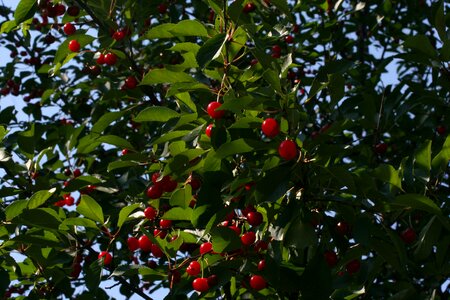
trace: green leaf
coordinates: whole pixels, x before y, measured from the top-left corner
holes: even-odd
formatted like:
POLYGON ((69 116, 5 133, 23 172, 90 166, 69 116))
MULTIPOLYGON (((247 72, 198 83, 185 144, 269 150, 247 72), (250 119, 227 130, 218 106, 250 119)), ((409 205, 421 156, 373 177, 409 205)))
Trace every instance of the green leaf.
POLYGON ((184 130, 180 131, 171 131, 161 136, 152 143, 157 144, 159 144, 176 139, 182 138, 183 137, 190 133, 192 131, 187 130, 184 130))
POLYGON ((419 178, 424 182, 428 182, 430 178, 431 162, 431 141, 429 140, 424 143, 416 150, 414 158, 414 175, 419 178))
POLYGON ((226 34, 222 33, 216 35, 204 43, 199 50, 196 57, 200 68, 204 68, 208 63, 214 60, 219 57, 224 46, 226 41, 226 34))
POLYGON ((446 139, 442 148, 438 154, 434 157, 431 163, 432 169, 434 174, 438 174, 444 171, 446 168, 450 160, 450 134, 446 139))
POLYGON ((292 23, 294 19, 292 14, 293 12, 292 10, 289 6, 287 1, 285 0, 271 0, 271 2, 270 3, 276 7, 278 9, 284 14, 287 16, 287 17, 292 23))
POLYGON ((107 171, 110 172, 117 169, 126 168, 130 168, 134 167, 139 166, 139 163, 132 161, 126 160, 128 161, 114 161, 108 164, 108 166, 107 171))
POLYGON ((136 209, 140 207, 140 204, 136 203, 122 208, 119 213, 119 217, 117 223, 117 227, 120 228, 124 223, 130 214, 136 209))
POLYGON ((96 260, 90 264, 86 271, 85 277, 85 281, 86 287, 90 290, 88 291, 94 292, 99 288, 102 277, 102 269, 103 265, 102 260, 96 260))
POLYGON ((180 117, 180 114, 173 110, 169 108, 160 106, 153 106, 145 109, 138 114, 134 119, 135 122, 166 122, 174 118, 176 118, 180 117))
POLYGON ((174 37, 189 36, 205 37, 208 36, 207 30, 203 24, 196 20, 183 20, 176 24, 168 23, 159 25, 152 28, 145 34, 145 38, 149 39, 172 38, 174 37))
POLYGON ((257 182, 255 190, 255 197, 258 202, 275 202, 286 193, 291 186, 289 185, 290 175, 290 168, 285 166, 279 166, 268 171, 262 179, 257 182))
POLYGON ((394 186, 400 188, 398 189, 402 190, 401 179, 399 175, 399 173, 393 166, 386 164, 381 164, 381 165, 377 167, 374 171, 374 173, 375 177, 394 186))
POLYGON ((211 230, 211 234, 213 247, 213 251, 219 253, 227 252, 242 248, 241 240, 238 235, 232 230, 226 227, 216 227, 211 230))
POLYGON ((4 295, 10 284, 10 279, 9 272, 5 270, 2 268, 0 268, 0 294, 3 295, 4 295))
POLYGON ((437 53, 435 49, 432 45, 428 37, 424 35, 418 35, 416 36, 408 37, 405 41, 403 45, 405 48, 409 48, 417 51, 428 56, 430 58, 435 58, 437 57, 437 53))
POLYGON ((280 79, 278 76, 277 72, 271 69, 268 69, 264 72, 263 77, 278 94, 283 95, 280 79))
POLYGON ((169 204, 172 206, 178 206, 184 208, 190 207, 189 206, 190 202, 193 198, 192 197, 192 189, 190 185, 189 184, 182 188, 177 190, 172 193, 169 204))
POLYGON ((235 154, 242 153, 251 152, 253 151, 267 149, 267 144, 262 142, 246 139, 238 139, 224 144, 217 149, 216 154, 217 157, 222 159, 235 154))
POLYGON ((125 139, 121 137, 114 135, 105 135, 100 137, 95 140, 97 142, 104 143, 116 146, 117 147, 123 149, 134 149, 133 145, 125 139))
POLYGON ((8 33, 12 30, 17 27, 17 24, 15 20, 10 20, 3 23, 2 23, 0 31, 0 34, 7 33, 8 33))
POLYGON ((309 246, 313 246, 317 244, 318 238, 316 234, 313 226, 309 223, 304 223, 299 217, 293 221, 286 231, 284 238, 284 245, 287 247, 293 247, 300 250, 305 248, 309 246))
POLYGON ((436 12, 435 17, 434 23, 439 36, 442 42, 447 40, 446 33, 446 29, 444 7, 444 1, 440 1, 440 3, 439 7, 436 12))
POLYGON ((39 191, 32 195, 28 202, 28 208, 31 209, 36 208, 40 206, 46 202, 53 194, 56 190, 56 188, 53 188, 47 191, 45 190, 39 191))
POLYGON ((188 74, 183 72, 177 72, 166 69, 153 69, 148 72, 141 81, 140 85, 149 85, 158 84, 165 83, 163 84, 174 83, 180 83, 187 82, 191 83, 196 82, 194 78, 188 74))
POLYGON ((425 196, 417 194, 407 194, 403 195, 397 196, 393 202, 391 202, 391 205, 421 210, 426 211, 430 213, 438 215, 442 215, 440 208, 429 198, 425 196))
POLYGON ((417 260, 425 260, 429 258, 435 246, 438 242, 441 234, 442 229, 442 225, 439 223, 437 218, 434 215, 427 224, 423 228, 419 235, 417 246, 414 252, 414 254, 417 260))
POLYGON ((37 9, 37 1, 35 0, 21 0, 18 4, 14 12, 15 23, 17 24, 17 25, 30 18, 33 16, 37 9))
POLYGON ((340 74, 331 74, 329 75, 328 76, 329 80, 328 87, 331 98, 331 101, 332 105, 336 105, 344 96, 345 90, 345 81, 344 77, 340 74))
POLYGON ((6 216, 6 220, 11 220, 22 213, 28 206, 28 200, 15 200, 15 201, 11 203, 7 208, 6 206, 5 212, 6 216))
POLYGON ((55 212, 51 209, 47 208, 35 208, 37 209, 25 210, 19 215, 20 221, 19 219, 20 224, 46 229, 55 229, 57 230, 61 222, 57 217, 55 212))
POLYGON ((180 207, 175 207, 170 209, 166 212, 164 214, 161 218, 164 219, 173 220, 177 220, 190 221, 192 216, 193 209, 189 207, 184 208, 180 207))
POLYGON ((120 111, 122 112, 110 112, 103 115, 93 126, 91 132, 100 134, 113 122, 117 120, 122 117, 125 113, 125 111, 120 111))
POLYGON ((92 228, 97 229, 98 227, 95 222, 92 221, 92 220, 80 217, 76 217, 78 218, 68 218, 64 220, 61 224, 59 228, 62 230, 66 227, 69 226, 81 226, 87 228, 92 228))
POLYGON ((103 211, 101 207, 97 202, 97 201, 87 195, 82 195, 81 198, 80 202, 76 209, 78 211, 77 212, 94 221, 96 221, 102 224, 104 223, 104 218, 103 211))

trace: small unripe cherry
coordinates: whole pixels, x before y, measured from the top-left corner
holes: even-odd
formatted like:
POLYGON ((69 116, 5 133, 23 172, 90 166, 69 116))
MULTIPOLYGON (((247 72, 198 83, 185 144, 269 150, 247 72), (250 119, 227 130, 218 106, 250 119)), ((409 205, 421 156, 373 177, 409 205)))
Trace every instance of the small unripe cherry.
POLYGON ((103 258, 103 261, 104 265, 108 265, 112 262, 112 258, 111 254, 106 251, 101 251, 98 256, 98 260, 99 259, 103 258))
POLYGON ((295 142, 291 140, 285 140, 280 143, 278 150, 280 157, 284 158, 286 160, 292 160, 296 158, 297 156, 297 146, 295 142))
POLYGON ((207 107, 207 112, 210 117, 214 119, 220 119, 224 116, 225 112, 224 110, 216 110, 221 107, 222 104, 219 102, 210 102, 207 107))
POLYGON ((275 119, 271 118, 268 118, 264 120, 261 126, 261 129, 264 134, 269 138, 272 138, 278 135, 280 131, 280 127, 278 123, 275 119))

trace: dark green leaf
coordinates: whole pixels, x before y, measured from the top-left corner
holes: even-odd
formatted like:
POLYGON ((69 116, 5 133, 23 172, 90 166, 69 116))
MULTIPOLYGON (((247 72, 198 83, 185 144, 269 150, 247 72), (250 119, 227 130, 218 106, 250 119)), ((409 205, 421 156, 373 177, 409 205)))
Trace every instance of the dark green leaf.
POLYGON ((140 207, 140 204, 137 203, 124 207, 120 210, 119 217, 117 223, 117 227, 120 228, 126 220, 131 213, 136 209, 140 207))
POLYGON ((220 253, 232 251, 241 248, 242 244, 238 235, 232 230, 226 227, 216 227, 211 230, 213 249, 215 252, 220 253))
POLYGON ((146 74, 142 80, 140 84, 143 85, 151 85, 165 83, 163 84, 174 83, 185 83, 183 82, 195 83, 195 79, 187 73, 171 71, 167 69, 153 69, 146 74))
POLYGON ((173 110, 166 107, 153 106, 145 109, 138 114, 134 120, 136 122, 166 122, 174 118, 176 118, 180 117, 180 114, 173 110))
POLYGON ((77 207, 77 212, 94 221, 98 222, 102 224, 104 223, 104 217, 102 207, 91 197, 87 195, 82 195, 81 198, 79 205, 77 207))
POLYGON ((226 34, 222 33, 216 35, 210 39, 205 42, 203 46, 199 50, 196 57, 198 63, 201 68, 204 68, 206 65, 220 56, 222 49, 225 44, 226 40, 226 34))
POLYGON ((178 220, 189 221, 191 220, 193 210, 189 207, 184 208, 180 207, 176 207, 172 208, 163 214, 162 219, 174 220, 178 220))
POLYGON ((45 191, 39 191, 32 195, 30 199, 29 198, 28 207, 30 209, 36 208, 38 207, 45 203, 53 194, 56 190, 56 188, 52 188, 51 190, 45 191))
POLYGON ((426 211, 433 214, 442 215, 442 213, 438 206, 429 198, 425 196, 417 194, 408 194, 404 195, 397 196, 393 202, 391 202, 391 205, 398 206, 406 208, 411 208, 426 211))

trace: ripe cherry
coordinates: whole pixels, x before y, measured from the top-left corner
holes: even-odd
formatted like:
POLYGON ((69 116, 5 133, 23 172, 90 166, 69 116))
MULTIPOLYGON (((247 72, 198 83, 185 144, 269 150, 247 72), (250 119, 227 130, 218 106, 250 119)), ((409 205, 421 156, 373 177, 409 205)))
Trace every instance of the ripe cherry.
POLYGON ((79 52, 79 51, 81 47, 78 41, 76 40, 71 40, 68 45, 69 50, 73 52, 79 52))
POLYGON ((344 221, 339 221, 336 226, 336 230, 340 235, 344 236, 349 234, 350 232, 350 227, 348 223, 344 221))
POLYGON ((164 176, 166 177, 162 180, 162 184, 161 185, 164 192, 172 192, 177 188, 178 184, 179 183, 175 180, 172 180, 170 176, 164 176))
POLYGON ((67 13, 68 15, 74 17, 78 16, 80 12, 80 8, 77 6, 70 6, 69 8, 68 6, 67 13))
POLYGON ((152 243, 149 238, 145 235, 143 235, 138 239, 139 247, 142 251, 146 252, 150 252, 151 250, 152 243))
POLYGON ((155 228, 157 229, 154 229, 153 233, 154 237, 158 237, 162 239, 163 239, 167 236, 167 232, 166 230, 162 230, 155 228))
POLYGON ((105 58, 104 60, 105 55, 101 53, 95 55, 98 55, 97 60, 96 58, 96 63, 100 65, 105 64, 105 58))
POLYGON ((148 188, 146 192, 147 197, 148 197, 151 199, 157 199, 161 197, 163 193, 163 189, 162 189, 161 185, 153 185, 148 188))
POLYGON ((266 281, 262 276, 258 275, 252 275, 250 279, 250 287, 258 291, 263 289, 267 286, 267 282, 266 281))
POLYGON ((297 156, 297 146, 295 142, 291 140, 285 140, 280 143, 278 150, 280 157, 284 158, 286 160, 291 160, 296 158, 297 156))
POLYGON ((187 268, 186 271, 190 276, 197 276, 201 271, 201 266, 199 262, 197 261, 192 261, 187 268))
POLYGON ((161 219, 159 223, 160 227, 166 229, 170 228, 172 225, 172 220, 169 220, 161 219))
POLYGON ((263 271, 265 269, 266 263, 264 259, 260 260, 257 267, 259 271, 263 271))
POLYGON ((219 119, 223 117, 225 113, 225 111, 223 110, 217 110, 222 104, 219 102, 210 102, 207 107, 207 112, 210 117, 214 119, 219 119))
POLYGON ((129 250, 133 252, 134 251, 135 251, 140 248, 138 247, 140 246, 139 241, 136 237, 129 237, 127 240, 127 245, 129 250))
POLYGON ((106 63, 106 64, 111 66, 116 64, 117 60, 117 56, 113 53, 108 53, 104 55, 104 63, 106 63))
POLYGON ((241 236, 241 241, 244 246, 249 246, 254 243, 256 239, 256 235, 255 233, 250 231, 246 233, 241 236))
POLYGON ((232 226, 227 227, 232 230, 239 236, 241 233, 241 229, 235 225, 230 225, 232 226))
POLYGON ((205 133, 210 139, 211 137, 214 124, 210 124, 206 127, 205 132, 205 133))
POLYGON ((281 53, 282 50, 280 46, 279 45, 275 45, 273 46, 272 47, 272 53, 281 53))
POLYGON ((219 283, 219 279, 217 275, 213 274, 211 275, 207 278, 207 280, 209 287, 212 287, 218 284, 219 283))
POLYGON ((213 248, 212 243, 208 242, 206 242, 202 244, 201 245, 199 250, 201 255, 203 255, 212 251, 213 248))
POLYGON ((69 194, 68 194, 64 196, 64 199, 65 205, 70 206, 74 204, 74 198, 69 194))
POLYGON ((127 77, 125 81, 125 85, 128 89, 132 89, 136 88, 137 84, 138 86, 138 82, 136 78, 137 77, 132 76, 128 76, 130 77, 127 77))
POLYGON ((72 271, 70 275, 70 277, 75 278, 75 279, 78 278, 82 270, 81 264, 79 263, 74 263, 72 266, 72 271))
POLYGON ((439 135, 444 135, 446 132, 446 127, 441 125, 437 127, 436 130, 439 135))
POLYGON ((250 225, 255 227, 260 225, 263 221, 263 217, 261 213, 257 212, 250 212, 246 214, 247 221, 250 225))
POLYGON ((346 264, 346 271, 351 275, 359 271, 361 266, 361 264, 359 260, 358 259, 354 259, 346 264))
POLYGON ((268 118, 263 121, 261 128, 262 132, 269 138, 272 138, 278 135, 280 131, 280 127, 278 123, 275 119, 271 118, 268 118))
POLYGON ((63 26, 63 30, 66 35, 71 35, 75 33, 76 31, 76 30, 75 26, 71 23, 67 23, 63 26))
POLYGON ((381 155, 386 153, 387 149, 388 149, 388 145, 385 143, 382 142, 375 145, 374 149, 376 153, 381 155))
POLYGON ((268 243, 265 241, 261 240, 257 242, 256 242, 254 246, 254 251, 258 253, 262 251, 264 251, 268 249, 268 243))
POLYGON ((123 30, 119 30, 115 32, 114 32, 113 36, 112 36, 114 40, 119 41, 125 38, 126 34, 127 33, 123 30))
POLYGON ((201 186, 201 180, 196 176, 192 174, 191 173, 187 180, 187 184, 189 184, 194 191, 199 189, 201 186))
POLYGON ((294 43, 294 37, 291 35, 287 35, 285 38, 285 42, 288 44, 290 44, 294 43))
POLYGON ((337 254, 333 251, 326 251, 324 254, 324 256, 325 260, 328 265, 328 266, 333 267, 337 264, 338 260, 337 254))
POLYGON ((103 261, 104 265, 108 265, 112 262, 112 258, 111 254, 106 251, 101 251, 98 256, 98 260, 99 259, 103 258, 103 261))
POLYGON ((402 240, 407 244, 411 244, 412 243, 416 240, 417 236, 413 228, 407 228, 402 232, 400 236, 401 236, 402 240))
POLYGON ((247 14, 252 12, 256 10, 256 5, 254 3, 250 2, 249 4, 248 2, 245 6, 244 5, 243 12, 247 14))
POLYGON ((149 220, 154 220, 156 218, 157 214, 157 210, 152 207, 147 207, 144 211, 145 218, 147 218, 149 220))
POLYGON ((81 172, 78 168, 73 171, 73 175, 75 178, 81 176, 81 172))
POLYGON ((152 244, 151 247, 151 252, 154 257, 159 258, 163 257, 164 255, 163 251, 161 249, 158 245, 154 244, 152 244))
POLYGON ((205 292, 209 290, 209 286, 207 278, 196 278, 192 283, 192 285, 193 289, 199 292, 205 292))
POLYGON ((167 4, 163 3, 162 2, 159 6, 158 4, 158 10, 160 14, 166 14, 167 12, 168 7, 167 4))

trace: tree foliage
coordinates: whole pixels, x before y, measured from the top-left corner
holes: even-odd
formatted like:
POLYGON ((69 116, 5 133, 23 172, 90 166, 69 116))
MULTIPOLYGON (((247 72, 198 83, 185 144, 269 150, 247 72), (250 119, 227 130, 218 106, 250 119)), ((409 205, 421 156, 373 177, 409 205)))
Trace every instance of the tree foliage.
POLYGON ((445 280, 450 276, 449 168, 450 140, 446 130, 450 120, 450 21, 446 1, 376 0, 372 1, 200 0, 185 1, 99 0, 50 1, 21 0, 15 10, 0 5, 2 43, 11 56, 0 68, 1 95, 10 95, 18 105, 4 107, 0 113, 0 199, 0 291, 6 298, 49 299, 60 297, 79 299, 109 299, 108 290, 99 287, 102 281, 116 282, 125 298, 137 294, 149 300, 150 291, 167 288, 167 299, 255 298, 284 299, 444 299, 445 280), (395 79, 385 77, 395 67, 395 79))

